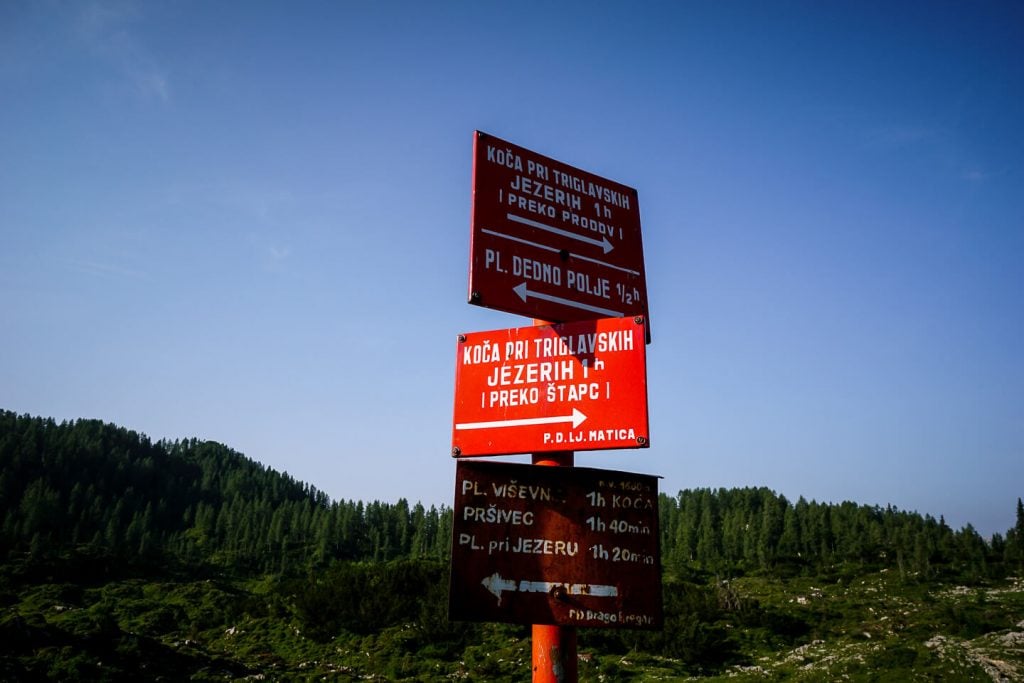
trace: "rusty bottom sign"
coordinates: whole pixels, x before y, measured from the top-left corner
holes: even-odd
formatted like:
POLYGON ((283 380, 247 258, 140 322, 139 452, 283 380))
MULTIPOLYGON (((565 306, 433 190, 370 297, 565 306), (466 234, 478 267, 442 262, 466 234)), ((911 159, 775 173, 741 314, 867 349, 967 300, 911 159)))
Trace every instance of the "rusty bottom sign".
POLYGON ((449 615, 452 620, 487 621, 589 627, 659 629, 663 623, 661 591, 657 477, 600 469, 548 467, 503 463, 464 461, 457 466, 453 529, 449 615))

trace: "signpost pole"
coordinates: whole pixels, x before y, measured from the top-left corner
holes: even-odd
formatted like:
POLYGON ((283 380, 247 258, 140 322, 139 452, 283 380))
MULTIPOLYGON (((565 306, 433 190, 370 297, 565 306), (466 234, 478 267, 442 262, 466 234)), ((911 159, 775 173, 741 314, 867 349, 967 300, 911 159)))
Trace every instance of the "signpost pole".
MULTIPOLYGON (((577 385, 549 383, 548 410, 554 409, 556 395, 570 410, 532 415, 487 415, 487 398, 491 409, 540 404, 539 388, 533 387, 534 394, 515 394, 506 386, 520 383, 509 371, 537 379, 542 371, 553 381, 555 363, 531 359, 531 348, 541 355, 542 340, 508 339, 503 366, 489 369, 489 364, 503 362, 497 346, 485 338, 459 349, 452 456, 456 457, 531 452, 533 466, 574 467, 574 451, 557 449, 576 442, 576 450, 647 447, 646 384, 621 383, 642 392, 632 424, 618 414, 612 424, 602 425, 598 415, 581 411, 575 404, 586 400, 588 409, 610 403, 612 382, 606 359, 596 359, 594 341, 601 334, 601 353, 609 352, 607 362, 634 348, 633 337, 611 336, 600 330, 596 317, 630 319, 644 327, 644 341, 649 342, 648 311, 637 191, 477 131, 474 138, 473 197, 471 216, 469 303, 535 318, 534 325, 546 325, 538 317, 569 323, 592 323, 594 329, 575 335, 577 356, 585 354, 587 338, 594 366, 582 361, 581 374, 608 373, 603 386, 593 379, 577 385), (474 387, 481 369, 496 373, 486 381, 492 387, 501 382, 505 390, 464 389, 461 380, 474 387), (578 426, 589 419, 586 439, 578 426), (522 430, 519 437, 507 436, 511 429, 522 430), (510 357, 528 363, 509 364, 510 357)), ((578 683, 577 627, 532 623, 533 683, 578 683)), ((503 591, 534 591, 533 585, 550 586, 555 600, 570 590, 587 592, 587 599, 619 597, 619 582, 591 586, 590 581, 558 585, 545 576, 516 583, 496 571, 481 582, 500 602, 503 591)), ((461 552, 481 551, 472 527, 457 540, 461 552)), ((649 555, 630 550, 627 562, 656 567, 657 547, 649 555)), ((661 609, 629 615, 633 624, 661 622, 661 609)), ((466 478, 456 496, 478 495, 475 482, 466 478)), ((593 489, 589 506, 604 507, 606 493, 593 489)), ((642 354, 626 359, 641 363, 639 376, 646 383, 645 358, 642 354)), ((636 536, 657 528, 657 518, 649 525, 635 526, 636 536)), ((655 509, 642 495, 629 498, 631 509, 644 502, 655 509)), ((600 543, 594 547, 606 562, 609 554, 600 543)), ((529 615, 529 621, 562 618, 555 616, 529 615)), ((544 353, 551 357, 565 355, 549 347, 544 353)), ((460 344, 466 344, 468 335, 460 335, 460 344)), ((534 540, 519 538, 520 545, 534 540)))
MULTIPOLYGON (((576 683, 578 679, 577 636, 576 628, 544 624, 532 624, 532 647, 533 683, 576 683)), ((536 466, 551 466, 574 467, 574 451, 562 451, 542 454, 538 453, 532 454, 532 463, 536 466)))
MULTIPOLYGON (((533 683, 578 683, 577 635, 576 628, 545 624, 532 624, 532 645, 533 683)), ((574 467, 574 451, 557 451, 546 453, 532 453, 532 465, 537 466, 574 467)), ((534 326, 551 324, 542 320, 534 319, 534 326)))

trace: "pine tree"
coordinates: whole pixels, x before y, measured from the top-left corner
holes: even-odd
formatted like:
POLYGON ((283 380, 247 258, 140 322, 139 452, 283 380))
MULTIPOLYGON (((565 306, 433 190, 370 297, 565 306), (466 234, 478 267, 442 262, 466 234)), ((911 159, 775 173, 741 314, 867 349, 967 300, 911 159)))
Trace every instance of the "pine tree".
POLYGON ((762 495, 763 503, 760 530, 760 538, 757 547, 758 562, 762 569, 769 569, 774 563, 778 550, 778 541, 782 533, 784 510, 789 505, 784 497, 775 497, 773 493, 765 489, 762 495))
POLYGON ((782 531, 779 541, 779 555, 786 558, 791 559, 798 557, 800 553, 801 542, 796 510, 791 506, 787 506, 784 513, 782 531))
POLYGON ((712 569, 717 568, 720 555, 720 537, 718 520, 715 509, 714 498, 709 491, 703 498, 696 550, 696 558, 705 568, 712 569))
POLYGON ((1016 521, 1014 529, 1017 536, 1024 543, 1024 501, 1018 497, 1016 509, 1016 521))
POLYGON ((1024 503, 1018 497, 1016 511, 1016 522, 1013 528, 1007 531, 1003 551, 1003 559, 1010 571, 1017 571, 1024 568, 1024 503))

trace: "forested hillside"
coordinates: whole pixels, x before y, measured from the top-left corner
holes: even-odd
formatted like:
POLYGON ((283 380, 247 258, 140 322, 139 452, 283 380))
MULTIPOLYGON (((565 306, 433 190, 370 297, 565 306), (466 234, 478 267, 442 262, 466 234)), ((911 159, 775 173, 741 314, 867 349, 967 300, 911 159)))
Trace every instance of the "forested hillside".
MULTIPOLYGON (((221 444, 192 440, 151 442, 145 435, 94 420, 63 422, 0 411, 0 643, 0 680, 136 680, 143 670, 150 677, 226 680, 271 672, 286 678, 313 676, 418 680, 468 677, 483 680, 521 680, 528 677, 528 640, 523 626, 452 623, 446 617, 451 508, 379 502, 333 501, 321 491, 261 465, 221 444)), ((926 671, 936 680, 954 671, 965 681, 986 667, 976 644, 953 664, 934 638, 1015 638, 1014 625, 1024 629, 1024 585, 1014 577, 1024 573, 1024 504, 1016 500, 1016 525, 986 540, 969 525, 957 531, 933 518, 888 507, 791 501, 765 488, 687 490, 659 497, 666 622, 664 631, 585 630, 580 633, 581 681, 713 674, 744 675, 777 661, 776 674, 800 676, 792 652, 818 652, 830 676, 856 676, 868 665, 898 671, 926 671), (825 651, 835 641, 845 654, 825 651), (880 640, 869 649, 863 636, 880 640)))
POLYGON ((801 498, 794 504, 767 489, 691 490, 680 492, 675 499, 662 498, 663 563, 670 568, 696 568, 726 574, 756 571, 785 574, 815 574, 840 564, 898 570, 902 578, 911 575, 926 579, 939 574, 974 579, 1020 571, 1024 557, 1024 505, 1018 498, 1016 525, 1005 533, 984 540, 970 523, 955 532, 943 520, 886 507, 882 508, 845 502, 841 504, 810 503, 801 498))
MULTIPOLYGON (((256 573, 298 573, 339 560, 446 559, 451 525, 451 509, 398 503, 334 501, 314 487, 263 466, 219 443, 193 440, 152 442, 138 433, 92 419, 62 423, 0 411, 0 510, 3 516, 0 546, 12 557, 27 553, 38 557, 82 548, 142 560, 172 557, 186 563, 208 563, 256 573)), ((925 577, 937 572, 953 572, 979 578, 1019 569, 1024 556, 1024 506, 1017 500, 1017 526, 986 541, 969 525, 955 532, 944 521, 887 507, 791 501, 765 488, 684 490, 673 496, 661 494, 662 555, 666 568, 678 571, 702 570, 725 574, 759 571, 809 573, 840 563, 893 568, 925 577)))
POLYGON ((263 466, 216 442, 191 440, 154 442, 135 432, 90 419, 58 424, 52 420, 0 412, 0 512, 3 516, 0 546, 12 557, 25 552, 37 557, 79 549, 146 561, 174 558, 185 563, 209 563, 241 571, 286 573, 305 570, 337 560, 386 560, 402 557, 444 558, 448 550, 450 510, 410 506, 404 498, 395 503, 332 502, 324 492, 263 466))

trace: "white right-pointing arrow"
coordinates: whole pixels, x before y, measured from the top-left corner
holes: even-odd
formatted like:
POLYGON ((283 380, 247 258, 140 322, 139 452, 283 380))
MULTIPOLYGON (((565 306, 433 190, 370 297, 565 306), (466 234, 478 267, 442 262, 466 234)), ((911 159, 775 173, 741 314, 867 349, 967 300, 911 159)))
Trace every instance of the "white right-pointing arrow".
POLYGON ((587 419, 586 415, 574 407, 571 415, 555 416, 489 421, 462 423, 455 423, 455 430, 465 430, 524 426, 565 423, 571 423, 574 429, 587 419))
POLYGON ((622 313, 618 311, 603 308, 547 294, 529 290, 526 281, 512 289, 525 303, 528 298, 539 299, 556 303, 571 307, 596 313, 603 314, 608 317, 623 317, 622 313))
MULTIPOLYGON (((553 253, 560 254, 561 250, 554 247, 493 230, 483 229, 480 231, 485 234, 523 244, 553 253)), ((572 258, 581 260, 626 273, 635 276, 640 276, 640 272, 636 270, 607 262, 580 254, 573 253, 572 258)))
POLYGON ((602 236, 601 240, 591 238, 557 228, 529 219, 508 213, 507 218, 513 221, 546 231, 555 234, 573 239, 600 247, 605 255, 614 248, 607 238, 602 236))

